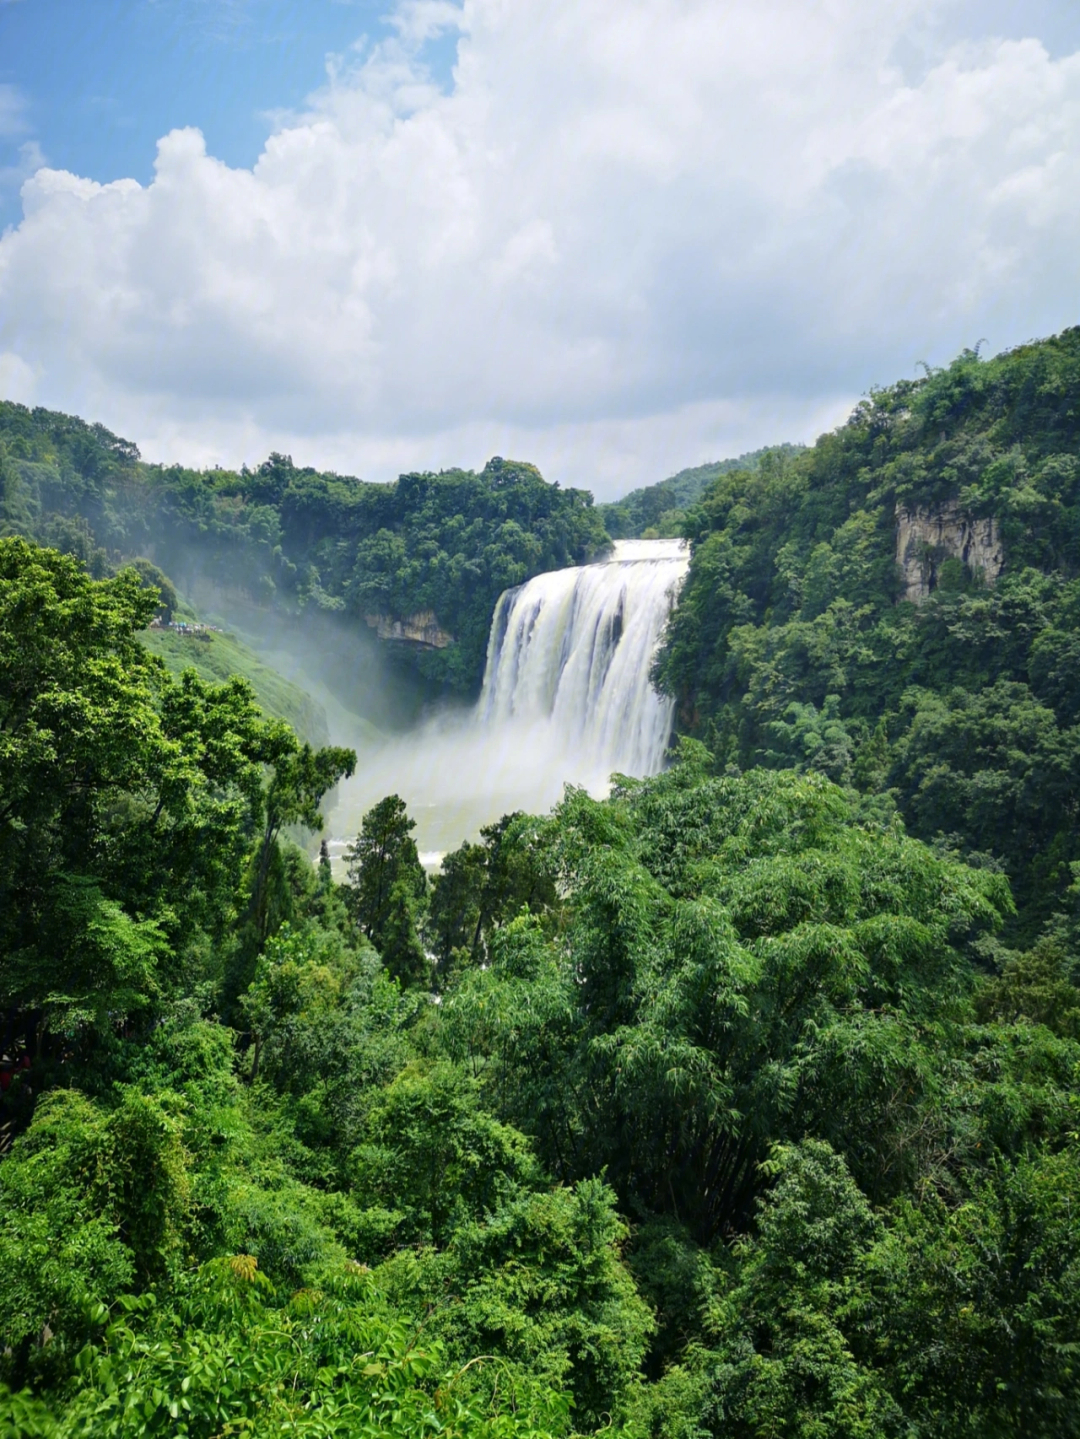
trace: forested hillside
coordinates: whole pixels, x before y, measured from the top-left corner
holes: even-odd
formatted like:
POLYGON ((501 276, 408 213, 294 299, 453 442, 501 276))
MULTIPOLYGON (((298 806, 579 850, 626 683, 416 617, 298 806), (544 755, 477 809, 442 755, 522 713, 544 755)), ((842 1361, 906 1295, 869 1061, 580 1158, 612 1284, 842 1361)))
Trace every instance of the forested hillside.
POLYGON ((493 607, 501 591, 540 572, 582 562, 610 543, 588 494, 547 483, 533 466, 493 458, 481 473, 462 470, 406 475, 393 484, 375 484, 295 466, 290 458, 274 454, 254 471, 194 470, 143 463, 135 446, 96 425, 53 412, 0 402, 0 533, 23 533, 80 557, 98 577, 137 557, 150 559, 186 594, 206 594, 221 607, 251 606, 288 615, 319 612, 400 640, 390 646, 396 659, 419 672, 432 686, 469 695, 479 689, 493 607))
POLYGON ((801 455, 768 457, 755 472, 735 471, 721 477, 687 519, 694 560, 657 672, 678 700, 680 727, 706 740, 722 765, 811 768, 899 810, 910 833, 1009 875, 1021 914, 1009 931, 1017 943, 1031 943, 1066 903, 1080 848, 1080 328, 984 362, 968 351, 945 370, 870 393, 846 425, 801 455), (936 536, 941 517, 952 530, 993 539, 1001 568, 996 577, 936 536), (906 578, 898 562, 898 518, 912 534, 906 578), (905 584, 920 583, 929 593, 909 602, 905 584))

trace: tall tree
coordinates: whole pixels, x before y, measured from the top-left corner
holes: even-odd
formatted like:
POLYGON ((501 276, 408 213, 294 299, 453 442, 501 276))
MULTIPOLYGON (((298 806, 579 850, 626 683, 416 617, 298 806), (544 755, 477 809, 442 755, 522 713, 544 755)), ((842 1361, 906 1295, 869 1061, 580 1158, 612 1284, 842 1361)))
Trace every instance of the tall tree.
POLYGON ((405 984, 421 984, 429 978, 429 967, 417 931, 417 921, 427 893, 427 881, 412 834, 416 822, 408 816, 405 802, 396 794, 385 797, 364 816, 360 832, 346 853, 350 908, 357 925, 379 952, 388 968, 405 984))

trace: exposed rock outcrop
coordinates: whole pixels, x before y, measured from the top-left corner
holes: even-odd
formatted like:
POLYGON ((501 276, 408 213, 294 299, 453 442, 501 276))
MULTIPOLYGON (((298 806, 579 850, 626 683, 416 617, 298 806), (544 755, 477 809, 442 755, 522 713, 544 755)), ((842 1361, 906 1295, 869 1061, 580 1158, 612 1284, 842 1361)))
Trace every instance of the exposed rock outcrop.
POLYGON ((455 643, 455 637, 439 627, 434 611, 424 611, 399 618, 378 614, 368 614, 364 616, 368 625, 375 630, 379 639, 407 644, 428 649, 443 649, 455 643))
POLYGON ((981 571, 986 584, 994 583, 1003 566, 1003 549, 997 522, 994 518, 973 518, 961 512, 956 502, 952 501, 931 509, 896 507, 897 527, 896 560, 902 571, 905 585, 904 599, 918 603, 926 599, 937 585, 940 566, 947 558, 959 559, 972 573, 981 571))

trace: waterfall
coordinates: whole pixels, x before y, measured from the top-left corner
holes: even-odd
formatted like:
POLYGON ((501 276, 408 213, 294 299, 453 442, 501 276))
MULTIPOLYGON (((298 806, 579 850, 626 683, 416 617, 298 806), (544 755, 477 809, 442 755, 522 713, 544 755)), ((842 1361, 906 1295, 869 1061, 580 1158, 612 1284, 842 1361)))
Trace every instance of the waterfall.
POLYGON ((654 691, 648 676, 666 620, 690 560, 683 540, 617 541, 610 557, 595 564, 543 574, 500 596, 493 619, 478 717, 488 732, 531 731, 535 744, 546 727, 557 751, 574 758, 574 768, 595 775, 617 771, 644 777, 660 770, 671 729, 672 704, 654 691))
POLYGON ((595 564, 540 575, 499 598, 491 626, 483 691, 476 707, 433 715, 424 725, 369 752, 353 779, 343 785, 335 822, 339 834, 355 835, 365 812, 388 792, 402 794, 417 822, 416 841, 427 862, 433 863, 483 826, 514 810, 542 814, 558 801, 567 782, 583 786, 596 796, 605 792, 613 771, 644 777, 661 769, 671 730, 672 708, 650 685, 649 673, 672 603, 690 562, 685 543, 669 541, 618 541, 610 558, 595 564))

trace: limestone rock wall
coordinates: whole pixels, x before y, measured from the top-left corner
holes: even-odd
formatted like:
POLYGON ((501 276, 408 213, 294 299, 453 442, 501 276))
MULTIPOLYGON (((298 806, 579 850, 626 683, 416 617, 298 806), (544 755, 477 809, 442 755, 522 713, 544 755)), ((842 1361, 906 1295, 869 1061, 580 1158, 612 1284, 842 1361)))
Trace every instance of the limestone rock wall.
POLYGON ((947 558, 958 558, 973 572, 981 570, 987 584, 993 584, 1002 569, 1004 554, 997 521, 993 518, 974 519, 960 511, 954 501, 931 509, 897 507, 896 560, 902 571, 905 587, 903 598, 917 603, 925 600, 936 586, 939 566, 947 558))
POLYGON ((400 618, 379 614, 365 614, 366 623, 375 630, 379 639, 410 644, 423 648, 436 649, 446 648, 455 642, 454 637, 439 627, 434 611, 424 611, 400 618))

